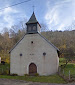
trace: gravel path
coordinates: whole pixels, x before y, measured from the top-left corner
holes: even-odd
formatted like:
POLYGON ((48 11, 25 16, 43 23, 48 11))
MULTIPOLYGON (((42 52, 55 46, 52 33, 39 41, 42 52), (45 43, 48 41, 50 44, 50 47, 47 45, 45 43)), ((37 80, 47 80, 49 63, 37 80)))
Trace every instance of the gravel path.
POLYGON ((21 80, 8 79, 0 79, 0 85, 75 85, 75 83, 63 84, 57 84, 45 83, 41 83, 35 82, 37 83, 32 82, 28 82, 21 80))

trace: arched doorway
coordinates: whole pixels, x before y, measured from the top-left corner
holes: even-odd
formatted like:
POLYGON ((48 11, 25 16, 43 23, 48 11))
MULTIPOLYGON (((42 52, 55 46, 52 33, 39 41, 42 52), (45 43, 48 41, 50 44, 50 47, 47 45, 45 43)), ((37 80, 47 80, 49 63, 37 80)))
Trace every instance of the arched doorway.
POLYGON ((33 63, 32 62, 29 66, 29 75, 35 75, 37 72, 37 66, 33 63))

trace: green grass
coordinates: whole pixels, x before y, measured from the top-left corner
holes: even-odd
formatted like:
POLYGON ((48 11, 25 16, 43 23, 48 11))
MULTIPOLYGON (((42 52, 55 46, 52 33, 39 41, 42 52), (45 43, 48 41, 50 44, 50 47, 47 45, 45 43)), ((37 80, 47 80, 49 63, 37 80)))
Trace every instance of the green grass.
MULTIPOLYGON (((69 72, 70 70, 70 75, 75 78, 75 64, 73 63, 68 63, 65 68, 64 67, 61 72, 63 75, 63 70, 64 68, 64 75, 67 77, 69 77, 69 72)), ((61 58, 59 59, 60 65, 64 65, 65 63, 65 58, 61 58)))
POLYGON ((24 80, 26 81, 39 82, 52 83, 66 83, 62 78, 57 75, 45 76, 34 76, 36 77, 30 76, 10 76, 4 75, 0 75, 0 78, 15 79, 24 80))
POLYGON ((0 63, 0 68, 3 68, 5 70, 10 67, 10 65, 6 63, 5 65, 1 65, 0 63))
POLYGON ((75 64, 70 64, 70 63, 64 68, 64 72, 65 76, 69 76, 69 71, 70 69, 70 73, 71 75, 75 75, 75 64))
POLYGON ((0 73, 3 71, 5 71, 9 69, 10 65, 6 63, 5 65, 1 65, 0 63, 0 73))

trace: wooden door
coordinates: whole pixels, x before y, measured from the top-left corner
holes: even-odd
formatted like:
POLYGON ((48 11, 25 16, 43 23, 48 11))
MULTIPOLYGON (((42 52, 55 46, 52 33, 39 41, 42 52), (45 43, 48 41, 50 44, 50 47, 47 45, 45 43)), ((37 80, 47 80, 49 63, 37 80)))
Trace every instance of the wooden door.
POLYGON ((37 66, 33 63, 32 62, 29 66, 29 75, 35 75, 37 72, 37 66))

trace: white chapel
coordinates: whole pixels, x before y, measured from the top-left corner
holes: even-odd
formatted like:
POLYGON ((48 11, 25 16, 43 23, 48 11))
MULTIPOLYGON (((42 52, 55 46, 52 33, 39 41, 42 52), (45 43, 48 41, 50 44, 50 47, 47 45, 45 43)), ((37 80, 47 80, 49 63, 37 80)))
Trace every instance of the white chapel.
POLYGON ((34 11, 28 22, 26 23, 27 27, 26 33, 16 44, 10 51, 10 73, 13 74, 17 74, 21 76, 25 74, 34 75, 38 73, 40 75, 46 75, 44 76, 55 74, 57 71, 58 73, 59 61, 59 49, 56 47, 54 45, 41 35, 40 31, 41 27, 35 16, 35 15, 34 11))

